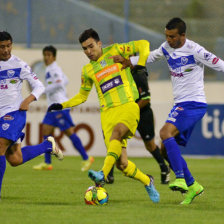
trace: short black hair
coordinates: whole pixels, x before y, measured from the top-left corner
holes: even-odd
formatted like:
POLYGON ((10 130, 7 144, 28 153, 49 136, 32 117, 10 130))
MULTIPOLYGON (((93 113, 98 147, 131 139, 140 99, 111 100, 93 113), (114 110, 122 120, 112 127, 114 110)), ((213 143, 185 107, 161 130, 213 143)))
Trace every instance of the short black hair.
POLYGON ((181 19, 177 17, 173 18, 166 24, 166 29, 170 30, 173 29, 178 29, 178 32, 181 36, 181 34, 186 33, 186 26, 185 22, 181 19))
POLYGON ((0 31, 0 41, 4 41, 11 40, 9 41, 13 42, 12 36, 6 31, 0 31))
POLYGON ((57 51, 57 50, 54 46, 50 45, 49 46, 45 46, 43 49, 43 54, 45 51, 49 51, 52 52, 53 56, 56 57, 57 51))
POLYGON ((79 37, 79 42, 82 43, 87 40, 87 39, 92 38, 95 40, 96 40, 96 42, 100 41, 99 35, 98 34, 94 29, 90 28, 91 29, 84 30, 83 32, 79 37))

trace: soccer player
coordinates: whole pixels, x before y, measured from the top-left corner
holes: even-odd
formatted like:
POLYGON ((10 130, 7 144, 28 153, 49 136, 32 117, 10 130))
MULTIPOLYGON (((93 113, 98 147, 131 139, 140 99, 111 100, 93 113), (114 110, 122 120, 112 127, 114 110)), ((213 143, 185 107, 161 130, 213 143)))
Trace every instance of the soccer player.
POLYGON ((119 54, 126 57, 138 52, 140 56, 137 64, 144 66, 149 53, 149 42, 144 40, 137 41, 121 44, 114 44, 105 48, 102 48, 102 44, 96 31, 92 29, 87 29, 79 36, 79 41, 86 55, 90 59, 90 63, 84 66, 82 70, 82 83, 79 93, 69 100, 61 104, 54 104, 49 107, 49 110, 58 110, 71 107, 76 106, 86 101, 94 82, 100 103, 101 117, 101 122, 105 144, 107 148, 107 155, 104 161, 103 167, 100 171, 88 170, 88 176, 98 185, 103 185, 108 174, 115 163, 117 164, 117 168, 121 170, 126 176, 136 179, 143 183, 150 198, 154 203, 159 202, 159 194, 154 186, 152 176, 145 174, 138 169, 134 163, 128 160, 126 148, 127 144, 127 139, 132 137, 137 127, 139 120, 139 108, 135 101, 138 97, 138 92, 129 68, 121 70, 121 64, 114 63, 110 57, 113 55, 119 54))
MULTIPOLYGON (((165 124, 160 131, 160 135, 166 150, 170 164, 176 176, 176 180, 169 185, 170 189, 186 192, 185 198, 180 204, 190 204, 195 197, 201 194, 204 190, 203 186, 196 181, 189 170, 186 162, 181 155, 179 145, 186 146, 196 123, 201 120, 206 112, 207 105, 204 90, 204 65, 205 65, 218 71, 224 72, 224 61, 198 44, 186 38, 186 24, 181 18, 172 18, 167 24, 165 29, 166 41, 157 49, 151 52, 147 60, 148 64, 165 57, 167 61, 170 72, 173 89, 174 101, 174 105, 169 114, 165 124)), ((136 57, 131 57, 130 60, 131 61, 117 58, 116 62, 123 62, 123 68, 125 68, 131 64, 136 65, 138 61, 138 56, 136 57)))
MULTIPOLYGON (((168 184, 169 182, 170 171, 166 164, 165 163, 164 159, 160 153, 160 149, 159 148, 155 143, 154 136, 155 138, 154 125, 154 121, 153 112, 151 108, 150 97, 150 95, 148 83, 148 77, 147 79, 148 73, 146 67, 144 67, 136 65, 135 67, 132 66, 131 72, 137 87, 139 93, 139 97, 136 101, 140 108, 140 120, 137 129, 139 131, 140 135, 144 142, 146 148, 153 156, 159 165, 161 170, 161 184, 168 184)), ((109 174, 106 180, 107 183, 113 183, 114 181, 113 173, 113 169, 112 169, 109 174)))
POLYGON ((29 108, 30 103, 38 99, 40 95, 44 92, 44 87, 37 77, 32 71, 28 65, 17 57, 11 54, 13 40, 11 36, 8 32, 2 31, 0 33, 0 106, 0 198, 1 196, 1 186, 6 167, 6 159, 13 166, 18 166, 30 160, 43 153, 48 152, 55 155, 59 160, 63 159, 63 155, 60 149, 57 148, 53 137, 49 137, 42 143, 38 145, 21 147, 21 142, 24 138, 24 134, 22 131, 26 122, 26 112, 29 108), (21 93, 22 84, 23 80, 27 80, 32 88, 31 94, 23 100, 21 93))
MULTIPOLYGON (((55 127, 57 127, 66 134, 66 135, 71 141, 73 145, 78 151, 82 157, 83 161, 82 160, 81 171, 87 171, 90 167, 94 160, 92 156, 89 157, 86 152, 79 137, 74 133, 74 124, 70 115, 70 109, 65 109, 67 110, 51 112, 47 112, 43 120, 43 131, 44 139, 47 139, 47 137, 53 135, 55 127)), ((47 97, 48 105, 55 103, 61 103, 68 100, 66 93, 66 87, 68 80, 66 76, 58 65, 56 59, 57 49, 53 46, 47 46, 43 48, 43 56, 44 62, 46 66, 46 73, 45 82, 46 86, 45 93, 47 97)), ((45 162, 37 165, 32 168, 38 170, 52 170, 53 168, 51 161, 51 153, 45 153, 45 162)))

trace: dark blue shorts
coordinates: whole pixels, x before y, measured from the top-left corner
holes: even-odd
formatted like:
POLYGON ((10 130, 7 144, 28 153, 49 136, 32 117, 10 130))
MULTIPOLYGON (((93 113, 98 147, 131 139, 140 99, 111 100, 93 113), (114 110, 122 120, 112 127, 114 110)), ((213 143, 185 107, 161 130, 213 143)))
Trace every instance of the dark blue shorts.
POLYGON ((70 109, 66 109, 66 110, 50 112, 47 112, 44 118, 42 123, 45 124, 60 128, 61 131, 64 131, 70 128, 75 126, 72 120, 70 113, 70 109))
POLYGON ((16 111, 15 111, 8 113, 0 118, 0 137, 3 138, 10 140, 14 142, 15 142, 19 139, 22 141, 25 135, 22 131, 24 129, 26 122, 26 111, 22 111, 18 110, 16 111))
POLYGON ((185 102, 176 104, 172 109, 166 121, 166 123, 172 123, 179 131, 179 133, 175 138, 178 144, 181 145, 185 146, 187 143, 190 137, 194 127, 198 121, 200 121, 203 117, 206 112, 207 108, 207 104, 205 103, 196 102, 192 101, 188 101, 190 102, 185 102))

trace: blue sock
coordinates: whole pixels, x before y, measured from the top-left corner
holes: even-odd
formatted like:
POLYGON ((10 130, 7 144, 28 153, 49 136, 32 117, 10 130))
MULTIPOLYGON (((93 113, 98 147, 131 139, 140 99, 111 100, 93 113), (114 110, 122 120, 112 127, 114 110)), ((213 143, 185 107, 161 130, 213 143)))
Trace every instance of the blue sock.
POLYGON ((2 182, 6 167, 6 159, 4 155, 3 155, 1 156, 0 157, 0 199, 1 197, 1 192, 2 182))
POLYGON ((38 145, 30 146, 26 146, 21 149, 23 158, 23 163, 24 163, 34 158, 43 153, 50 152, 52 151, 52 143, 48 141, 44 141, 44 142, 38 145))
POLYGON ((180 149, 174 137, 172 137, 163 141, 163 143, 165 146, 169 160, 171 164, 173 170, 176 176, 176 178, 184 178, 184 174, 182 162, 182 155, 181 157, 180 149))
POLYGON ((84 147, 83 146, 79 137, 74 133, 69 137, 73 144, 76 149, 77 149, 81 156, 82 156, 83 160, 87 160, 88 158, 88 156, 86 152, 84 147))
POLYGON ((194 179, 187 166, 187 164, 183 157, 182 158, 182 163, 184 172, 184 176, 187 186, 189 186, 193 184, 195 180, 194 179))
MULTIPOLYGON (((51 153, 45 153, 44 157, 45 155, 45 163, 47 164, 51 164, 51 153)), ((44 136, 44 140, 46 140, 48 136, 44 136)))

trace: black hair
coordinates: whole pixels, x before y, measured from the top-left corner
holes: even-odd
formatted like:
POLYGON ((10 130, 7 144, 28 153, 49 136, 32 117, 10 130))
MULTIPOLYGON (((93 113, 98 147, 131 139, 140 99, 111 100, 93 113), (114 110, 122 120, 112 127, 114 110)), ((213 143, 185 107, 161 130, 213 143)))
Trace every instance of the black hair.
POLYGON ((50 45, 43 48, 43 53, 46 51, 52 52, 53 56, 56 57, 57 51, 57 50, 54 46, 50 45))
POLYGON ((11 40, 9 41, 13 42, 12 36, 6 31, 0 31, 0 41, 4 41, 11 40))
POLYGON ((173 29, 178 29, 178 32, 181 36, 181 34, 186 33, 186 26, 185 22, 181 19, 177 17, 173 18, 166 24, 166 29, 170 30, 173 29))
POLYGON ((79 37, 79 42, 82 43, 88 39, 89 38, 94 38, 92 39, 96 40, 96 42, 100 41, 99 35, 98 34, 94 29, 90 28, 91 29, 84 30, 83 32, 79 37))

